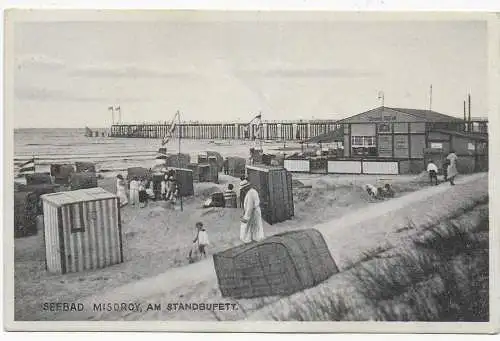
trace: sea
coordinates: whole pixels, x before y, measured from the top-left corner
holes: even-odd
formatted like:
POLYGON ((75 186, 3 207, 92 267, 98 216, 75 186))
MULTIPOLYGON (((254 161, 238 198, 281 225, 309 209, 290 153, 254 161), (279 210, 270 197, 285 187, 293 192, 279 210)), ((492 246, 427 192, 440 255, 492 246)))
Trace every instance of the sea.
MULTIPOLYGON (((71 164, 78 161, 91 162, 95 163, 97 172, 105 176, 111 176, 124 171, 130 167, 152 167, 157 152, 161 145, 161 139, 101 137, 85 137, 85 129, 15 129, 14 134, 14 171, 16 175, 20 165, 34 157, 35 158, 36 172, 50 172, 50 164, 71 164)), ((198 154, 207 151, 217 151, 224 157, 229 156, 249 157, 249 148, 254 146, 252 141, 232 140, 214 140, 180 139, 180 152, 190 154, 192 162, 196 162, 198 154)), ((271 141, 264 141, 263 146, 264 153, 277 153, 285 144, 271 141)), ((179 139, 173 139, 166 145, 167 153, 179 153, 179 139)), ((287 145, 287 150, 300 150, 300 146, 287 145)))

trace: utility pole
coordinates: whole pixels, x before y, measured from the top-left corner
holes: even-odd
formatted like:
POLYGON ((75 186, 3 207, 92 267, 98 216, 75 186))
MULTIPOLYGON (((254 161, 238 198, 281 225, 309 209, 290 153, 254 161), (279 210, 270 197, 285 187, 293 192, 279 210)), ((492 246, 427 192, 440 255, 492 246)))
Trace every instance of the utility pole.
POLYGON ((466 100, 464 100, 463 103, 463 107, 464 123, 464 131, 468 131, 467 126, 467 113, 466 104, 466 100))
POLYGON ((432 83, 430 86, 430 90, 429 105, 429 111, 433 110, 432 109, 432 98, 433 94, 432 89, 432 83))
POLYGON ((468 114, 469 132, 473 131, 472 130, 472 126, 471 113, 471 96, 469 92, 468 97, 468 114))

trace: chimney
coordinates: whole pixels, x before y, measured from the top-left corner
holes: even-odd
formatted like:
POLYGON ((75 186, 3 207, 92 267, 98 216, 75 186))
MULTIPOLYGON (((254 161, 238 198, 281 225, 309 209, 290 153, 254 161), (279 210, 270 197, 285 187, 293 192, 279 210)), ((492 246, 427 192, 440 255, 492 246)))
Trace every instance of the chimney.
POLYGON ((463 103, 463 107, 464 123, 464 131, 467 131, 467 122, 466 105, 466 100, 464 100, 463 103))
POLYGON ((468 99, 468 115, 469 127, 468 131, 470 132, 472 131, 472 127, 471 112, 471 96, 469 92, 468 99))

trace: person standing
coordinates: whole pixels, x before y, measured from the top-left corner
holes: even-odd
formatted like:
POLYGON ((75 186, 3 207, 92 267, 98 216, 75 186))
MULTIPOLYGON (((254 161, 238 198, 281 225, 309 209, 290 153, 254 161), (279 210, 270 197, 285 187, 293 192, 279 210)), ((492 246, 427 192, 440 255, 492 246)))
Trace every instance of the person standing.
POLYGON ((225 190, 223 196, 224 194, 225 207, 228 208, 236 208, 237 206, 237 195, 235 191, 234 192, 234 188, 233 184, 229 184, 227 189, 225 190))
POLYGON ((223 170, 225 175, 229 175, 229 162, 227 156, 225 159, 224 157, 223 164, 223 170))
POLYGON ((119 199, 120 203, 120 207, 122 207, 128 204, 128 201, 126 191, 126 185, 123 177, 120 173, 118 176, 117 174, 117 191, 116 193, 119 199))
POLYGON ((138 178, 136 177, 134 177, 130 183, 130 204, 132 205, 139 204, 139 185, 138 178))
POLYGON ((173 175, 169 175, 168 177, 167 184, 167 189, 166 200, 174 201, 175 197, 176 186, 176 182, 174 177, 173 175))
POLYGON ((435 185, 438 185, 438 177, 437 179, 438 167, 432 162, 434 161, 430 160, 427 167, 427 171, 429 176, 431 185, 433 184, 433 180, 435 181, 435 185))
POLYGON ((196 261, 192 254, 198 254, 200 259, 202 257, 207 258, 206 251, 206 247, 210 244, 207 232, 202 222, 196 222, 196 236, 193 241, 193 245, 190 250, 188 255, 189 263, 193 263, 196 261))
POLYGON ((146 192, 147 187, 147 183, 146 179, 143 178, 139 183, 138 189, 139 191, 139 199, 140 207, 143 208, 147 205, 148 197, 147 190, 146 192))
POLYGON ((248 188, 245 195, 243 205, 244 213, 241 218, 240 233, 240 240, 245 243, 249 243, 255 241, 260 241, 264 238, 263 226, 260 205, 260 201, 258 193, 255 189, 251 187, 248 180, 243 180, 240 184, 240 189, 242 190, 248 188))
POLYGON ((457 161, 458 157, 457 156, 453 150, 450 150, 450 152, 446 158, 449 162, 449 164, 447 168, 447 177, 450 182, 451 185, 455 185, 454 181, 457 175, 458 175, 457 166, 457 161))
POLYGON ((168 189, 167 182, 168 175, 165 175, 163 179, 162 178, 161 187, 161 200, 166 200, 167 190, 168 189))

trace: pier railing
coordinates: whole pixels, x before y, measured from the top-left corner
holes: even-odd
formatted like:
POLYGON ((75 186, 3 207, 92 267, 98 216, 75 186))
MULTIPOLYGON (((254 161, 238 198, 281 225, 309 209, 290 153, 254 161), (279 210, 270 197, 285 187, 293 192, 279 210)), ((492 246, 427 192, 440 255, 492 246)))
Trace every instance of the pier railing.
MULTIPOLYGON (((250 139, 259 138, 265 140, 279 140, 294 141, 307 139, 311 137, 330 132, 340 127, 336 120, 290 120, 288 121, 262 121, 260 127, 253 125, 248 126, 248 123, 230 122, 214 123, 216 122, 204 123, 192 121, 186 121, 175 125, 173 133, 173 137, 179 137, 193 139, 250 139)), ((116 137, 139 138, 162 138, 170 132, 170 123, 164 123, 146 123, 113 125, 111 128, 111 136, 116 137)))

